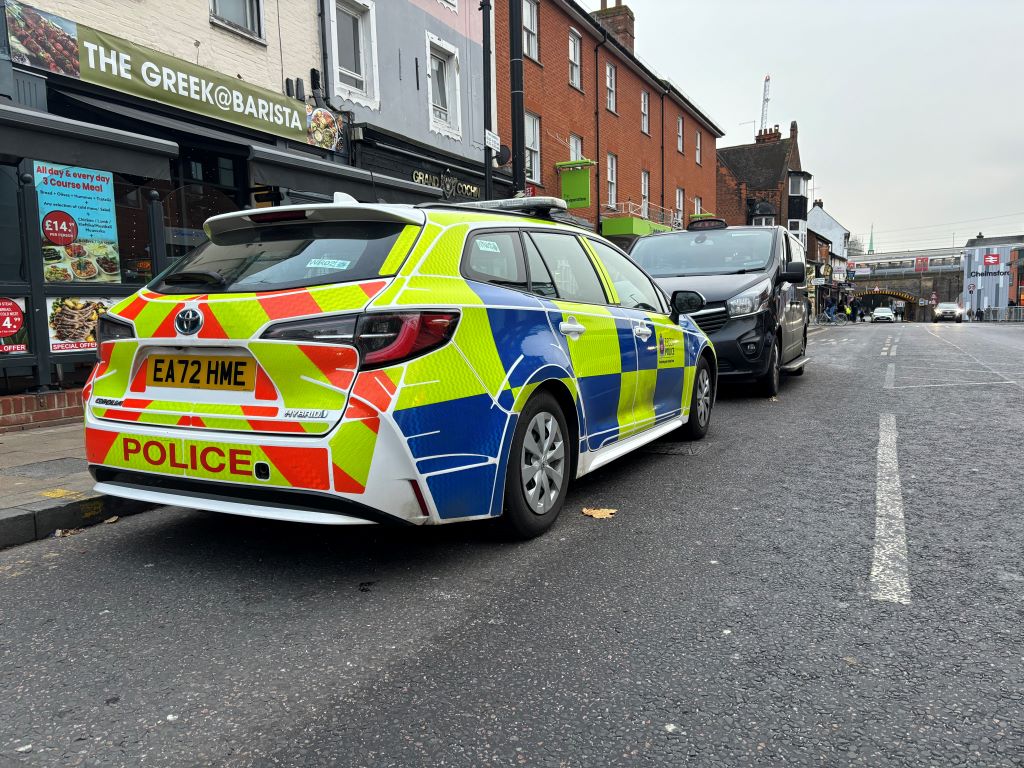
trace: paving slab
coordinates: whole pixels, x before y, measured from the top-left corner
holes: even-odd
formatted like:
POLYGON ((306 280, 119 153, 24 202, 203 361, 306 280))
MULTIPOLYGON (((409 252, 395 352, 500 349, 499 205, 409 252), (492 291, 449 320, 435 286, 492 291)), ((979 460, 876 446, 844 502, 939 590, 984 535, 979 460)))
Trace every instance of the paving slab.
POLYGON ((0 434, 0 549, 47 537, 59 529, 76 529, 97 523, 114 516, 125 516, 152 508, 152 504, 124 500, 98 494, 93 489, 94 482, 87 470, 81 424, 63 426, 47 427, 0 434))

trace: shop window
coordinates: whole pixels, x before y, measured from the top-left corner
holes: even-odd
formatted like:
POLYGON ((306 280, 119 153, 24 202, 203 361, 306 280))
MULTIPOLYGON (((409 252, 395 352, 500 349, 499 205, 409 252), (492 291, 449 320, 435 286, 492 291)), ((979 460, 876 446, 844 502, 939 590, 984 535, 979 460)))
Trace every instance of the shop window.
POLYGON ((329 52, 334 62, 334 90, 337 95, 372 109, 379 109, 379 95, 377 89, 377 48, 375 18, 375 6, 372 0, 340 0, 328 4, 332 32, 329 52))
POLYGON ((262 39, 262 10, 260 0, 210 0, 211 20, 221 22, 262 39))
POLYGON ((0 282, 28 282, 22 253, 22 242, 18 204, 18 174, 16 166, 0 165, 0 282))
POLYGON ((34 180, 42 245, 40 254, 43 264, 44 282, 48 284, 75 284, 90 292, 103 290, 104 286, 122 284, 135 285, 147 282, 153 274, 153 255, 150 251, 150 238, 146 191, 167 183, 141 178, 118 175, 104 170, 33 161, 34 180))
POLYGON ((244 172, 240 158, 190 148, 185 150, 175 179, 166 191, 159 189, 163 203, 167 254, 170 259, 176 259, 206 241, 203 224, 211 216, 237 211, 243 207, 244 172))
POLYGON ((458 49, 453 45, 428 32, 426 36, 429 65, 430 116, 430 130, 457 139, 461 139, 461 115, 458 49))

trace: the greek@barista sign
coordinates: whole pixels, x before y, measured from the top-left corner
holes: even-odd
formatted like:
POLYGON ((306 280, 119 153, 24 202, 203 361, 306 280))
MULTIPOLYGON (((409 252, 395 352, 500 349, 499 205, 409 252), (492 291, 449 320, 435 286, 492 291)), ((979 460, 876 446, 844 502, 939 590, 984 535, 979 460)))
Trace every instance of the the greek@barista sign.
POLYGON ((421 170, 414 170, 411 175, 411 180, 417 183, 440 188, 445 199, 449 199, 458 196, 476 199, 480 199, 480 189, 479 185, 463 182, 453 175, 448 168, 440 174, 434 174, 421 170))
POLYGON ((108 34, 12 0, 7 0, 6 7, 12 56, 16 62, 85 81, 217 119, 302 142, 325 145, 310 138, 309 110, 300 102, 108 34))

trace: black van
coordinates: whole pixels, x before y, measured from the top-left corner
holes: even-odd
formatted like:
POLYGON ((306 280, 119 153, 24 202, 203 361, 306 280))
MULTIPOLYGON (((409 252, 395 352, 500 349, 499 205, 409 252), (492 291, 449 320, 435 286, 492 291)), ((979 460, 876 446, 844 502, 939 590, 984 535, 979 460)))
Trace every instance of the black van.
POLYGON ((693 221, 686 231, 665 232, 640 238, 633 245, 629 254, 671 296, 678 291, 695 291, 703 297, 699 310, 687 312, 713 342, 718 357, 719 375, 724 380, 754 379, 759 392, 771 397, 779 391, 781 371, 800 376, 807 361, 806 354, 809 314, 805 291, 799 288, 805 281, 804 245, 783 227, 728 226, 723 219, 706 218, 693 221))

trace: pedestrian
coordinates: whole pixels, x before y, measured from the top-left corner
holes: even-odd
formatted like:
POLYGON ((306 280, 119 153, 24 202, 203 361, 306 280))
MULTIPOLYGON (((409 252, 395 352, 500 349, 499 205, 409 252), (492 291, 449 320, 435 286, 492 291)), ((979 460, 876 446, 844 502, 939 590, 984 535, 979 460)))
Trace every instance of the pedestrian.
POLYGON ((855 298, 851 301, 849 309, 850 309, 850 318, 849 318, 852 322, 856 322, 858 318, 860 310, 861 303, 859 299, 855 298))
POLYGON ((831 321, 835 318, 836 308, 836 302, 834 297, 830 295, 826 298, 825 312, 831 321))

